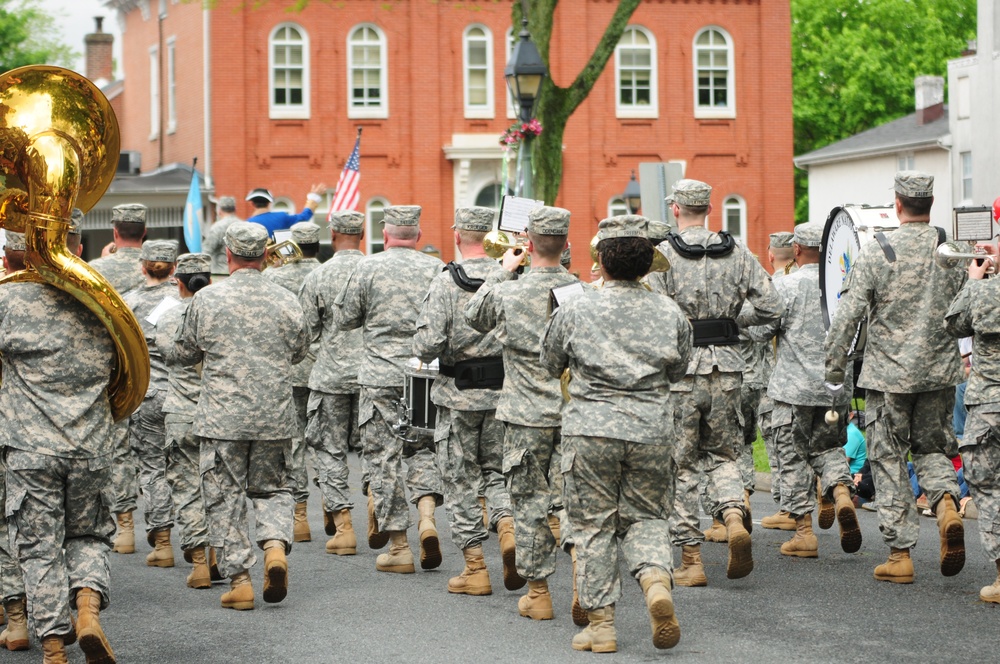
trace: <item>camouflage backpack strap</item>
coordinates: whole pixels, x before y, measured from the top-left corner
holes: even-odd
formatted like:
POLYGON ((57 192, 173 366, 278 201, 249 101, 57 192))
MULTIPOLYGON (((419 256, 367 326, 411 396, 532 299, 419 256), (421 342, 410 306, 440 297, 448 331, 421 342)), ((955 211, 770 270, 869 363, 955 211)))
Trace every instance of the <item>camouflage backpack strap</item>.
POLYGON ((875 239, 879 244, 888 262, 893 264, 896 260, 896 255, 891 245, 883 232, 879 231, 874 234, 875 239))

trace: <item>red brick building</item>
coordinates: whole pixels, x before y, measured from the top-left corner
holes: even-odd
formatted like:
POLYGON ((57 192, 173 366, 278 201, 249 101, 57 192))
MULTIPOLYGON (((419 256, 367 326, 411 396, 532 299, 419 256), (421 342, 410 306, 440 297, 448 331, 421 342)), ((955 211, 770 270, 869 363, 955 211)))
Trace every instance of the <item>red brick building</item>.
MULTIPOLYGON (((502 72, 510 51, 511 0, 344 0, 338 3, 313 2, 300 13, 286 11, 291 2, 271 0, 256 10, 237 0, 218 0, 213 9, 175 0, 109 0, 122 25, 125 90, 118 104, 124 149, 140 152, 142 172, 190 162, 194 156, 212 194, 237 196, 241 216, 251 212, 242 197, 253 187, 268 187, 288 207, 301 209, 310 183, 325 181, 331 188, 325 207, 353 145, 357 127, 363 127, 360 206, 376 222, 384 204, 420 204, 423 208, 424 242, 440 247, 446 260, 454 254, 449 227, 455 206, 494 202, 502 174, 499 136, 514 120, 502 72)), ((687 176, 704 180, 715 187, 710 227, 726 224, 760 254, 771 231, 791 228, 793 212, 790 11, 786 0, 647 0, 636 10, 616 52, 589 97, 571 118, 564 139, 564 173, 558 204, 571 210, 575 266, 586 272, 588 243, 640 162, 683 160, 687 176)), ((568 85, 583 66, 617 7, 609 0, 570 0, 559 5, 550 52, 550 74, 558 85, 568 85)))

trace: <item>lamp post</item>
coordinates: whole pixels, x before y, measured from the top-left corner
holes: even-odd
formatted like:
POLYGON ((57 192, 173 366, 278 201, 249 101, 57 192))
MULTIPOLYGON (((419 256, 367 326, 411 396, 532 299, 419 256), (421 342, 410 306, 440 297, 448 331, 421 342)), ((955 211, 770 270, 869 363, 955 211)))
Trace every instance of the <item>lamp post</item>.
POLYGON ((635 171, 632 170, 630 179, 626 187, 622 197, 630 214, 638 214, 641 204, 641 190, 635 175, 635 171))
MULTIPOLYGON (((530 122, 543 79, 547 74, 547 68, 527 29, 527 12, 525 7, 519 39, 512 51, 511 58, 504 70, 505 79, 512 95, 518 106, 520 123, 530 122)), ((518 171, 516 195, 533 198, 531 154, 530 148, 533 136, 525 135, 518 151, 518 171)))

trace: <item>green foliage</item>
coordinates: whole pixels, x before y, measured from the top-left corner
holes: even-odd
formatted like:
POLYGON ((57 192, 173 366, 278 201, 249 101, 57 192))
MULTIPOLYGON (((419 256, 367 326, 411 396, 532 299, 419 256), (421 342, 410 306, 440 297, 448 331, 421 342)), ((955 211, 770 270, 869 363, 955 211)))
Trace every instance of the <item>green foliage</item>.
MULTIPOLYGON (((959 56, 970 39, 976 38, 976 0, 792 0, 792 36, 794 147, 795 154, 803 154, 914 111, 914 78, 923 75, 946 75, 947 60, 959 56)), ((796 221, 808 220, 807 177, 803 170, 796 173, 796 221)))
POLYGON ((0 0, 0 71, 7 71, 14 68, 32 64, 45 64, 70 65, 75 55, 74 50, 60 42, 53 17, 40 7, 37 0, 0 0))
POLYGON ((753 445, 753 456, 754 470, 757 472, 770 473, 771 471, 764 441, 758 429, 757 437, 753 445))

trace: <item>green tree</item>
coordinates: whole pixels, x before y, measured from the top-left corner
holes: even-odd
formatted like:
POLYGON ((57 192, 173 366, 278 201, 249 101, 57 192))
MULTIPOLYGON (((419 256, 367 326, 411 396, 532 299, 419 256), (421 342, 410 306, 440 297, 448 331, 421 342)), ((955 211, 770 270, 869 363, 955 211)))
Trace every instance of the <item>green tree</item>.
POLYGON ((75 54, 73 50, 58 40, 58 31, 53 17, 40 7, 38 0, 0 0, 0 72, 27 65, 44 63, 66 65, 70 64, 75 54))
MULTIPOLYGON (((914 78, 923 75, 946 75, 947 60, 958 56, 976 36, 976 0, 792 0, 792 38, 794 145, 795 154, 803 154, 912 112, 914 108, 914 78)), ((796 171, 796 220, 801 221, 808 219, 807 175, 805 171, 796 171)))

